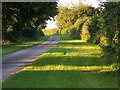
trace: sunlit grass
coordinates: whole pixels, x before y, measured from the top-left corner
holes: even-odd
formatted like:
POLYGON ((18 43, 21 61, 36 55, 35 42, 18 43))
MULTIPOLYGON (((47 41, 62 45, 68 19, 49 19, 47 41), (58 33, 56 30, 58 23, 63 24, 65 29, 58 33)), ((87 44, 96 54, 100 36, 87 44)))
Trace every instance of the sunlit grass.
POLYGON ((57 33, 57 29, 55 28, 51 28, 53 29, 42 29, 42 31, 43 31, 45 35, 52 35, 57 33))
POLYGON ((66 70, 64 71, 69 70, 73 70, 84 71, 97 72, 105 72, 116 71, 120 68, 116 68, 116 64, 112 64, 114 65, 104 66, 72 66, 58 65, 52 65, 38 66, 29 66, 21 70, 22 71, 50 71, 53 70, 51 71, 56 70, 66 70))
POLYGON ((47 52, 38 57, 36 61, 33 62, 33 63, 16 73, 16 75, 15 75, 3 82, 3 88, 25 88, 29 87, 36 88, 118 88, 118 77, 115 72, 119 69, 117 63, 116 65, 116 60, 111 60, 109 63, 109 60, 107 60, 101 57, 101 52, 102 52, 99 46, 89 43, 84 42, 80 40, 73 40, 70 38, 66 36, 60 36, 61 38, 61 42, 53 48, 51 49, 47 52))

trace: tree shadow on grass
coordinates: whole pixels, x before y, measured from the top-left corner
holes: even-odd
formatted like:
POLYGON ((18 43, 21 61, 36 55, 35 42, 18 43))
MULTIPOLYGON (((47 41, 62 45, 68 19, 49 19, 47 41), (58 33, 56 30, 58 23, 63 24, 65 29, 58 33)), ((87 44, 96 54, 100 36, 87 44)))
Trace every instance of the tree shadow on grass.
POLYGON ((64 53, 65 54, 69 52, 69 53, 74 52, 76 52, 77 49, 65 48, 54 48, 50 50, 47 52, 52 54, 53 53, 59 53, 57 54, 61 53, 64 53))
POLYGON ((69 45, 72 46, 70 45, 74 46, 72 45, 79 46, 77 45, 82 46, 97 46, 91 43, 86 42, 88 43, 85 42, 60 42, 59 44, 63 45, 67 46, 65 45, 69 45))
MULTIPOLYGON (((3 87, 13 88, 17 87, 18 88, 26 88, 30 87, 39 88, 78 88, 117 88, 118 86, 118 82, 117 80, 118 78, 112 74, 110 74, 114 72, 105 73, 107 72, 84 72, 84 73, 79 70, 76 69, 79 67, 84 67, 84 69, 86 69, 90 67, 91 70, 93 66, 97 66, 96 68, 98 67, 98 69, 102 67, 103 66, 109 65, 109 67, 112 63, 107 64, 109 63, 107 61, 100 57, 98 53, 89 53, 83 49, 87 54, 85 54, 81 49, 81 52, 78 52, 80 50, 73 47, 70 48, 59 48, 59 45, 41 56, 38 59, 28 66, 31 67, 29 72, 29 69, 28 70, 24 70, 14 75, 3 83, 3 87), (65 70, 67 69, 65 68, 69 69, 69 67, 71 68, 75 68, 75 70, 65 70), (43 68, 48 69, 42 71, 43 68), (78 55, 80 54, 78 53, 83 53, 83 57, 82 54, 78 55), (53 70, 51 69, 56 69, 55 68, 59 70, 53 70), (77 56, 76 54, 77 53, 77 56), (61 70, 62 69, 64 70, 61 70)), ((62 45, 65 47, 68 45, 73 46, 80 46, 78 47, 85 46, 95 46, 92 44, 87 43, 83 42, 63 42, 65 43, 60 43, 58 44, 62 45)))
POLYGON ((80 66, 94 66, 99 65, 97 66, 102 65, 110 65, 114 63, 109 63, 101 58, 97 57, 85 57, 81 56, 83 57, 79 56, 70 56, 72 57, 68 56, 64 56, 66 55, 60 56, 62 55, 58 56, 54 56, 56 57, 50 56, 48 54, 48 57, 42 57, 31 64, 31 65, 36 66, 52 65, 65 65, 80 66))
POLYGON ((118 88, 118 86, 117 77, 113 76, 113 74, 111 73, 93 73, 85 72, 83 73, 79 71, 54 71, 50 70, 52 71, 24 71, 20 73, 18 73, 12 77, 10 78, 5 82, 3 82, 3 88, 32 88, 30 87, 35 88, 118 88))

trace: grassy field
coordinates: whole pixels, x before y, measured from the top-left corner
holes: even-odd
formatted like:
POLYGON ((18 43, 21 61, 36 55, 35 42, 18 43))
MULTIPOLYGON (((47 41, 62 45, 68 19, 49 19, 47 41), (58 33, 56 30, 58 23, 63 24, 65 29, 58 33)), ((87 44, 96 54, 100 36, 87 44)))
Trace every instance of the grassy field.
POLYGON ((53 28, 51 29, 42 29, 42 31, 43 31, 45 35, 50 35, 57 34, 58 29, 57 28, 53 28))
POLYGON ((37 40, 27 41, 25 43, 25 41, 18 44, 13 44, 7 45, 2 47, 2 49, 0 49, 0 55, 2 55, 6 54, 20 50, 25 48, 28 47, 39 44, 47 40, 47 39, 51 36, 47 35, 42 37, 37 40))
POLYGON ((40 56, 39 58, 30 65, 18 72, 10 78, 3 82, 3 88, 118 88, 118 78, 117 73, 116 75, 114 71, 117 70, 114 68, 116 64, 115 60, 109 62, 109 60, 106 60, 101 57, 101 50, 99 46, 92 44, 83 42, 79 40, 73 40, 70 38, 64 36, 60 36, 61 38, 61 42, 49 51, 40 56))

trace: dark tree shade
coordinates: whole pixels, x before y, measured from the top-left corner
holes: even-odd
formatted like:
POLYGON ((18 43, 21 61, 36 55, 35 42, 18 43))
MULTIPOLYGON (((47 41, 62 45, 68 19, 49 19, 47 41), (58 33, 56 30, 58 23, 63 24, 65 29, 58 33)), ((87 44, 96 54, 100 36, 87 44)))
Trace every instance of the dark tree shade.
POLYGON ((41 31, 37 31, 39 25, 40 26, 42 27, 40 28, 44 28, 46 26, 46 22, 44 22, 52 17, 54 17, 57 13, 57 3, 55 2, 3 2, 2 5, 2 22, 3 30, 2 28, 3 32, 3 37, 4 41, 5 39, 13 41, 15 41, 17 37, 18 38, 28 35, 26 36, 29 37, 34 38, 35 35, 32 35, 34 31, 34 33, 39 33, 40 35, 44 35, 40 33, 42 32, 41 31), (30 35, 31 30, 32 32, 30 35), (27 34, 28 33, 30 34, 27 34))

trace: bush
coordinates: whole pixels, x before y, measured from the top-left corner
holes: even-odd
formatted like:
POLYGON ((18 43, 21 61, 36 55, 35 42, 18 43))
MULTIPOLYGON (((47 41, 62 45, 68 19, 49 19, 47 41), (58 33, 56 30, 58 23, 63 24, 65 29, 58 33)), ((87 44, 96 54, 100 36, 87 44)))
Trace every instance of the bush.
POLYGON ((44 34, 41 30, 37 30, 33 28, 31 28, 23 30, 22 34, 24 37, 36 39, 39 37, 44 36, 44 34))
POLYGON ((103 4, 104 8, 100 15, 99 20, 100 36, 101 36, 100 43, 101 48, 102 46, 104 56, 107 58, 112 59, 118 60, 120 63, 120 27, 119 29, 120 23, 120 18, 118 13, 120 13, 119 9, 120 9, 119 5, 120 3, 120 2, 105 2, 107 3, 103 4))

